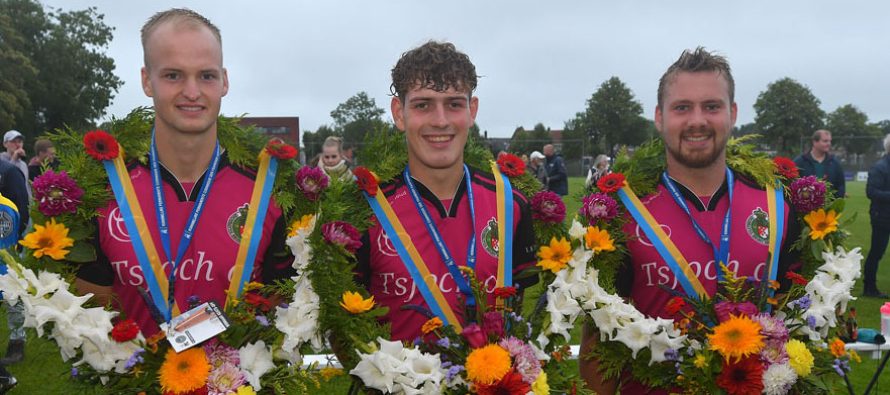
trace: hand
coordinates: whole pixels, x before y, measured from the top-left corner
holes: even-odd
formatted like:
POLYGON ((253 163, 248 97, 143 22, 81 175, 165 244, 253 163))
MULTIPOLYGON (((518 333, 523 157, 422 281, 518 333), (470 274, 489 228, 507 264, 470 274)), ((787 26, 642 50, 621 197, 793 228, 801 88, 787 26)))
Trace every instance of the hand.
POLYGON ((25 156, 25 152, 23 148, 19 148, 13 152, 14 159, 17 159, 21 158, 25 156))

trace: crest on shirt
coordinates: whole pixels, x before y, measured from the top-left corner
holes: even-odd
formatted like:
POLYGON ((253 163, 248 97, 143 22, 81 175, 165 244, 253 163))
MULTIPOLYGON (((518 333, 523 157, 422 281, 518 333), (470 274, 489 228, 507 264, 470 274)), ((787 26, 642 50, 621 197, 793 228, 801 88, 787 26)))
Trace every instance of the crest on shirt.
POLYGON ((481 243, 483 248, 491 257, 498 257, 499 248, 498 229, 498 224, 495 218, 490 218, 481 233, 481 243))
MULTIPOLYGON (((14 229, 14 219, 12 215, 5 210, 1 210, 0 213, 0 239, 5 239, 11 236, 15 233, 17 229, 14 229)), ((15 242, 13 238, 13 243, 15 242)))
POLYGON ((398 253, 394 247, 390 239, 384 231, 380 231, 377 239, 377 243, 378 251, 384 255, 394 257, 398 256, 398 253))
POLYGON ((228 218, 226 225, 226 229, 228 234, 235 243, 240 243, 243 230, 246 223, 247 216, 249 207, 249 203, 246 203, 236 209, 228 218))
POLYGON ((769 238, 769 219, 767 213, 762 208, 758 207, 752 211, 745 224, 746 231, 752 239, 763 245, 767 245, 769 238))

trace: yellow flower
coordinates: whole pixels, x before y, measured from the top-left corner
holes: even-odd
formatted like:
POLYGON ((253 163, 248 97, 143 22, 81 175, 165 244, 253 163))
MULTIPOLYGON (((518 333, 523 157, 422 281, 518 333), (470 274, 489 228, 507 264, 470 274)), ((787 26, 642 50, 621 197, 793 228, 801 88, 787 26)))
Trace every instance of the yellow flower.
POLYGON ((344 372, 342 369, 330 367, 327 367, 320 369, 319 374, 323 377, 325 381, 327 381, 334 377, 340 376, 344 374, 344 372))
POLYGON ((549 270, 555 274, 564 268, 572 256, 571 245, 564 237, 559 240, 553 237, 550 242, 549 246, 541 246, 537 254, 540 260, 537 265, 541 267, 545 270, 549 270))
POLYGON ((169 349, 161 366, 158 372, 160 384, 164 392, 183 393, 189 392, 205 386, 209 374, 211 369, 211 366, 202 347, 194 347, 177 354, 173 349, 169 349))
POLYGON ((542 370, 536 379, 532 384, 532 391, 534 395, 549 395, 550 391, 549 385, 547 381, 547 377, 546 373, 542 370))
POLYGON ((255 290, 263 288, 263 284, 258 282, 253 282, 253 281, 245 284, 243 288, 243 292, 249 292, 255 290))
POLYGON ((342 296, 342 300, 340 304, 344 309, 354 314, 360 314, 369 311, 373 306, 375 304, 373 295, 367 299, 363 298, 361 294, 357 292, 345 291, 342 296))
POLYGON ((490 344, 481 348, 474 349, 467 357, 465 366, 468 379, 477 384, 482 384, 489 385, 498 381, 510 371, 511 367, 510 355, 508 351, 496 344, 490 344))
POLYGON ((810 374, 814 363, 814 357, 810 351, 803 342, 793 339, 786 342, 786 351, 789 357, 789 362, 791 366, 800 377, 805 377, 810 374))
POLYGON ((698 352, 695 357, 693 362, 695 367, 702 369, 706 367, 707 365, 707 361, 706 357, 702 354, 698 352))
POLYGON ((761 325, 745 316, 736 316, 732 315, 730 319, 715 327, 713 333, 708 335, 708 339, 710 344, 710 349, 721 353, 726 361, 733 357, 739 360, 749 355, 758 353, 764 347, 763 337, 760 333, 762 329, 761 325))
POLYGON ((831 210, 826 213, 824 209, 818 209, 818 210, 811 212, 804 217, 805 221, 811 229, 810 236, 812 240, 820 239, 824 239, 825 236, 836 231, 838 223, 837 221, 840 216, 833 210, 831 210))
POLYGON ((438 317, 433 317, 424 323, 422 327, 422 333, 427 334, 443 326, 443 321, 438 317))
POLYGON ((311 214, 306 214, 299 219, 293 221, 291 225, 289 230, 288 237, 296 236, 297 232, 310 226, 312 221, 315 217, 311 214))
POLYGON ((595 227, 588 227, 587 232, 584 237, 587 248, 596 252, 605 251, 614 251, 615 247, 612 239, 606 230, 600 230, 599 227, 593 226, 595 227))
POLYGON ((849 350, 848 352, 850 356, 850 359, 858 363, 861 363, 861 358, 855 350, 849 350))
POLYGON ((20 244, 28 248, 33 250, 33 256, 38 259, 45 255, 55 260, 61 260, 65 258, 70 251, 64 248, 73 247, 73 239, 67 237, 69 230, 63 223, 57 223, 52 219, 43 226, 35 224, 33 231, 24 237, 20 244))
POLYGON ((256 395, 256 393, 251 385, 243 385, 237 389, 236 395, 256 395))
POLYGON ((843 341, 836 337, 835 337, 830 345, 830 350, 831 354, 838 358, 842 357, 842 356, 846 355, 845 344, 843 341))

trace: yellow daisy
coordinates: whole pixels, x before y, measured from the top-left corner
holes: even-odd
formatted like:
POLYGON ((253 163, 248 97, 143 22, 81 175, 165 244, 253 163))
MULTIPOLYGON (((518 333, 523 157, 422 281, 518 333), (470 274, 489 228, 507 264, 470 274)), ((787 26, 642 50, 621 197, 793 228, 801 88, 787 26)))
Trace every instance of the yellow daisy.
POLYGON ((289 229, 288 237, 292 237, 296 235, 298 231, 307 228, 311 223, 314 218, 313 214, 306 214, 299 219, 293 221, 289 229))
POLYGON ((54 218, 42 226, 35 224, 33 231, 24 237, 20 244, 32 250, 34 258, 40 258, 45 255, 50 257, 55 260, 61 260, 65 258, 69 252, 66 248, 73 246, 73 239, 68 237, 69 229, 62 223, 56 223, 54 218))
POLYGON ((605 251, 614 251, 615 249, 614 243, 607 230, 600 230, 599 227, 594 226, 587 228, 587 232, 584 237, 587 248, 588 248, 596 252, 605 251))
POLYGON ((710 344, 710 349, 721 353, 726 361, 733 357, 739 360, 749 355, 758 353, 764 346, 763 336, 760 333, 762 329, 761 325, 745 316, 736 316, 732 315, 730 319, 715 327, 713 333, 708 335, 708 339, 710 344))
POLYGON ((700 353, 696 354, 694 360, 693 359, 694 366, 700 369, 704 368, 708 365, 706 357, 703 354, 700 353))
POLYGON ((367 299, 363 298, 361 294, 357 292, 346 291, 342 295, 342 300, 340 304, 344 309, 354 314, 360 314, 369 311, 375 304, 373 295, 367 299))
POLYGON ((505 375, 510 371, 511 367, 510 353, 500 346, 495 344, 488 344, 490 345, 475 349, 468 355, 465 366, 468 379, 477 384, 482 384, 489 385, 500 380, 505 375))
POLYGON ((572 257, 571 244, 564 238, 557 240, 554 236, 550 242, 549 246, 541 246, 537 254, 540 259, 537 265, 541 267, 545 270, 549 270, 554 273, 556 273, 563 269, 572 257))
POLYGON ((173 349, 169 349, 161 366, 158 372, 160 384, 164 392, 181 393, 186 393, 205 386, 211 369, 211 366, 202 347, 194 347, 177 354, 173 349))
POLYGON ((824 239, 825 236, 836 231, 837 231, 838 220, 840 216, 834 210, 830 210, 826 213, 824 209, 818 209, 818 210, 811 212, 804 217, 805 221, 811 229, 810 236, 812 240, 820 239, 824 239))

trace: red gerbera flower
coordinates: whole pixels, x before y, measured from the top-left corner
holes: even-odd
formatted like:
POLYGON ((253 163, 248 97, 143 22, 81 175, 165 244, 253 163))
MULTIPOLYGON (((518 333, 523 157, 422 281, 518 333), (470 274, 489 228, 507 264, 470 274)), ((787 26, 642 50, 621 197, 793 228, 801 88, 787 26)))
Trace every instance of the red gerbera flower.
POLYGON ((599 179, 597 183, 597 187, 604 193, 612 193, 616 192, 622 188, 625 182, 625 178, 623 174, 619 173, 611 173, 599 179))
POLYGON ((359 188, 371 196, 376 196, 378 188, 378 182, 375 174, 368 169, 361 166, 357 166, 353 171, 354 176, 356 177, 359 188))
POLYGON ((268 154, 280 160, 286 160, 294 158, 297 154, 296 148, 286 143, 279 138, 274 138, 269 141, 265 149, 268 154))
POLYGON ((723 363, 723 368, 716 380, 718 386, 726 390, 728 395, 738 395, 761 394, 763 390, 762 376, 764 368, 757 356, 753 356, 744 359, 736 363, 723 363))
POLYGON ((795 163, 790 158, 778 156, 772 159, 776 169, 775 170, 778 174, 788 179, 793 179, 799 177, 799 171, 795 163))
POLYGON ((507 298, 516 295, 517 291, 515 287, 509 286, 504 286, 506 287, 501 287, 494 289, 493 293, 495 297, 502 298, 507 298))
POLYGON ((90 156, 98 160, 112 160, 118 157, 120 151, 118 143, 115 138, 106 132, 101 130, 95 130, 86 133, 84 136, 83 141, 86 151, 90 156))
POLYGON ((523 381, 522 375, 514 370, 513 370, 508 373, 499 381, 490 385, 479 384, 476 388, 479 395, 524 395, 531 391, 531 385, 523 381))
POLYGON ((268 299, 258 294, 254 293, 245 293, 244 296, 244 300, 245 302, 258 308, 263 312, 267 312, 273 307, 272 302, 268 299))
POLYGON ((131 319, 127 319, 117 323, 113 328, 111 332, 111 336, 115 341, 120 343, 135 339, 139 332, 139 328, 135 321, 131 319))
POLYGON ((675 296, 667 303, 665 307, 665 311, 670 315, 675 315, 686 306, 686 303, 682 297, 675 296))
POLYGON ((786 273, 785 277, 790 280, 795 284, 800 285, 804 285, 804 286, 808 284, 808 280, 799 274, 794 272, 790 271, 786 273))
POLYGON ((525 170, 525 163, 520 158, 512 154, 506 153, 499 156, 497 160, 497 163, 501 172, 505 174, 509 177, 515 177, 524 174, 525 170))

